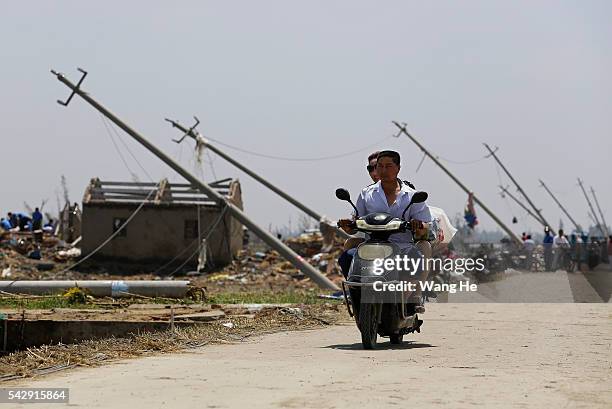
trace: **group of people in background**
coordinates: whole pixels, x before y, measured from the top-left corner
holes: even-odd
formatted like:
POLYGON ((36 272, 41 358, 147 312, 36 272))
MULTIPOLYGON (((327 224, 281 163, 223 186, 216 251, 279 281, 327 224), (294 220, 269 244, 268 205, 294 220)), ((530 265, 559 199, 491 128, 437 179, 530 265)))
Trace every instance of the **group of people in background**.
MULTIPOLYGON (((600 246, 602 241, 607 244, 605 253, 608 255, 612 254, 612 236, 607 240, 596 237, 590 237, 585 233, 578 234, 572 233, 568 237, 561 228, 556 235, 546 226, 544 233, 543 244, 544 254, 544 265, 545 271, 554 271, 558 269, 566 269, 571 262, 576 269, 580 270, 582 263, 590 265, 591 261, 589 259, 590 254, 589 247, 591 245, 600 246)), ((529 234, 523 233, 523 248, 529 260, 532 259, 536 244, 529 234)), ((529 261, 528 265, 532 265, 529 261)))
POLYGON ((3 231, 29 231, 33 232, 38 231, 48 231, 52 232, 55 228, 55 224, 53 220, 49 219, 47 223, 43 224, 44 217, 39 208, 38 207, 30 214, 22 212, 8 212, 5 218, 0 218, 0 229, 3 231))

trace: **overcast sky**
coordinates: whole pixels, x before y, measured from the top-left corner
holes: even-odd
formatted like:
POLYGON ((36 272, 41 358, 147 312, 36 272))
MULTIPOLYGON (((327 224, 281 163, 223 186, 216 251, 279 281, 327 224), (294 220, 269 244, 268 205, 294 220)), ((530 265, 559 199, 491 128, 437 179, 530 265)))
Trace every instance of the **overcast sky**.
MULTIPOLYGON (((499 147, 499 156, 552 223, 557 224, 562 214, 537 182, 541 177, 580 223, 589 223, 585 200, 576 184, 578 175, 595 188, 608 221, 612 223, 612 192, 609 178, 612 124, 612 3, 605 1, 467 1, 445 2, 401 1, 373 2, 355 1, 131 2, 5 1, 0 14, 1 69, 0 82, 0 137, 2 142, 0 212, 22 210, 24 200, 33 206, 48 198, 48 207, 55 212, 61 174, 66 176, 72 201, 80 201, 89 179, 132 180, 131 171, 144 181, 149 179, 125 150, 124 141, 153 179, 181 180, 179 176, 124 134, 118 142, 130 169, 124 165, 98 113, 78 97, 66 109, 54 101, 68 97, 69 90, 48 73, 54 67, 76 82, 80 66, 90 71, 82 88, 191 170, 195 170, 191 141, 180 147, 170 140, 180 136, 162 120, 167 116, 188 124, 195 113, 202 121, 199 130, 214 139, 251 151, 293 158, 321 157, 354 151, 384 139, 375 147, 400 150, 402 157, 402 176, 430 193, 429 203, 444 208, 451 217, 464 207, 467 196, 429 159, 415 173, 422 154, 407 137, 393 138, 392 120, 405 121, 412 133, 508 224, 517 215, 516 232, 541 228, 514 205, 498 196, 499 177, 492 159, 477 161, 486 154, 482 141, 499 147)), ((336 219, 349 213, 348 206, 334 198, 335 187, 346 186, 354 195, 369 182, 364 160, 373 147, 337 160, 285 161, 266 159, 218 146, 322 214, 336 219)), ((264 226, 295 224, 300 212, 213 154, 202 170, 205 180, 232 176, 241 179, 246 212, 264 226)), ((482 228, 495 228, 493 221, 477 209, 482 228)))

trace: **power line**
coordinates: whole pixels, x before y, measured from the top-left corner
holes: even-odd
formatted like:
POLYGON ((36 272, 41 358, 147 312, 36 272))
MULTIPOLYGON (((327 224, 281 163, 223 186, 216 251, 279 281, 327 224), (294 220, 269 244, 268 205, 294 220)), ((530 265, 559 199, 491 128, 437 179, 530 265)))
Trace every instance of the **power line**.
MULTIPOLYGON (((132 152, 127 144, 115 128, 112 123, 110 124, 109 125, 111 130, 112 130, 123 145, 133 159, 140 168, 149 179, 152 183, 154 180, 144 167, 132 152)), ((103 120, 107 121, 105 117, 101 115, 103 119, 103 120)))
POLYGON ((464 165, 477 163, 483 161, 487 159, 487 157, 485 156, 478 159, 466 161, 457 161, 445 158, 438 155, 434 155, 437 156, 435 157, 446 162, 452 163, 453 164, 464 165))
POLYGON ((133 178, 138 178, 136 174, 132 170, 128 164, 126 160, 118 146, 114 138, 104 117, 100 113, 100 117, 108 135, 111 140, 113 145, 121 160, 130 174, 131 174, 133 178))
POLYGON ((212 156, 207 148, 206 153, 207 155, 209 160, 208 161, 214 180, 219 180, 219 179, 216 175, 216 174, 213 162, 212 156))
POLYGON ((335 159, 344 157, 352 155, 373 147, 378 145, 382 142, 392 137, 391 136, 382 138, 376 142, 356 150, 340 154, 327 156, 306 158, 295 158, 265 154, 248 150, 228 144, 227 144, 206 136, 205 138, 218 144, 240 152, 269 159, 291 161, 319 161, 335 159))
MULTIPOLYGON (((206 235, 201 241, 207 241, 208 239, 220 222, 223 219, 228 208, 228 206, 224 206, 222 211, 213 224, 206 235)), ((171 273, 167 277, 171 277, 177 272, 181 269, 201 250, 199 245, 194 252, 188 257, 187 257, 185 261, 171 273)))

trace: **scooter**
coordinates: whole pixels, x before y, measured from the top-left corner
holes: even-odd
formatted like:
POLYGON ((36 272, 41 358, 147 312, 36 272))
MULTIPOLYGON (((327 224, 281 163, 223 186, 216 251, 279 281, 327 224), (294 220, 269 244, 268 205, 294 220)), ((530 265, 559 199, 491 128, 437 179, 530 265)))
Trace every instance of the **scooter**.
MULTIPOLYGON (((369 238, 357 247, 346 280, 342 282, 343 295, 350 316, 354 318, 361 333, 363 349, 374 349, 377 344, 377 336, 390 337, 390 344, 402 344, 404 334, 419 332, 423 321, 419 318, 415 308, 424 300, 415 299, 414 292, 405 290, 405 283, 414 282, 416 274, 394 268, 380 268, 381 264, 386 267, 385 260, 394 259, 398 256, 405 257, 398 246, 389 240, 390 235, 411 230, 410 223, 402 219, 412 204, 425 202, 429 194, 422 191, 415 192, 402 214, 402 218, 395 218, 386 213, 371 213, 367 215, 359 215, 356 207, 351 200, 349 192, 345 189, 336 189, 336 197, 341 200, 348 201, 355 210, 357 216, 350 227, 368 234, 369 238), (402 290, 381 291, 381 287, 389 289, 391 285, 402 290)), ((417 258, 421 256, 415 246, 414 253, 407 256, 417 258)))

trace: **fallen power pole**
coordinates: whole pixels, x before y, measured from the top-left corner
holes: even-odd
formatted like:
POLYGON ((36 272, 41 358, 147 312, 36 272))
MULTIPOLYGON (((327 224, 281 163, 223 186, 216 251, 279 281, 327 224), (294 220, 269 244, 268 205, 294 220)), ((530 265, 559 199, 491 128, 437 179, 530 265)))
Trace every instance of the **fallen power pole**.
POLYGON ((582 180, 578 178, 577 177, 578 183, 583 193, 592 214, 595 222, 598 228, 604 236, 606 233, 602 227, 601 223, 598 218, 597 214, 595 212, 591 202, 584 188, 582 180))
POLYGON ((545 227, 549 225, 537 216, 519 200, 515 197, 504 187, 500 185, 501 186, 499 186, 502 191, 502 197, 504 193, 505 194, 509 196, 512 199, 522 208, 534 219, 545 227))
MULTIPOLYGON (((468 194, 472 194, 473 200, 497 223, 517 244, 522 245, 521 239, 510 229, 471 191, 438 161, 439 160, 435 157, 416 140, 406 129, 406 125, 401 125, 393 120, 393 124, 399 128, 400 132, 404 134, 416 144, 421 150, 426 155, 436 164, 456 183, 468 194)), ((399 134, 395 136, 399 137, 399 134)))
MULTIPOLYGON (((346 232, 326 222, 324 217, 283 191, 237 161, 207 141, 195 128, 199 123, 198 117, 194 117, 197 123, 189 129, 183 126, 176 120, 166 119, 167 122, 171 123, 173 127, 177 128, 185 134, 184 136, 189 136, 194 139, 196 143, 200 144, 209 149, 239 169, 277 194, 320 223, 326 223, 343 237, 348 238, 349 236, 346 232)), ((185 137, 174 141, 180 143, 185 137)))
POLYGON ((595 191, 591 185, 591 192, 597 207, 599 213, 603 223, 606 234, 606 237, 609 237, 609 232, 607 223, 604 217, 604 215, 601 209, 596 196, 595 191))
POLYGON ((77 287, 89 291, 94 297, 126 297, 137 295, 149 297, 163 297, 180 298, 185 297, 189 289, 190 281, 174 281, 130 280, 122 281, 100 280, 80 280, 76 281, 64 280, 44 280, 36 281, 24 280, 22 281, 0 281, 0 291, 7 293, 18 294, 40 295, 51 294, 61 294, 72 288, 77 287))
POLYGON ((483 144, 489 152, 490 154, 496 161, 514 184, 516 187, 518 192, 522 195, 532 208, 537 214, 537 219, 545 226, 551 226, 543 216, 541 213, 541 209, 537 208, 508 170, 497 156, 494 150, 491 149, 488 144, 484 143, 483 144))
POLYGON ((221 207, 226 206, 230 214, 252 231, 266 243, 277 251, 297 268, 323 288, 339 290, 337 286, 319 271, 305 261, 301 257, 279 240, 253 222, 242 210, 227 200, 220 194, 186 170, 158 148, 95 100, 87 93, 81 90, 80 86, 87 74, 83 69, 78 70, 83 74, 76 86, 62 74, 51 70, 58 80, 73 91, 66 101, 57 101, 62 105, 67 106, 75 94, 79 96, 123 130, 179 174, 200 191, 212 199, 221 207))
POLYGON ((567 216, 574 225, 576 229, 578 232, 582 232, 582 227, 578 224, 576 222, 571 216, 568 212, 558 200, 546 185, 540 178, 539 181, 541 185, 548 193, 553 199, 566 216, 567 216))

